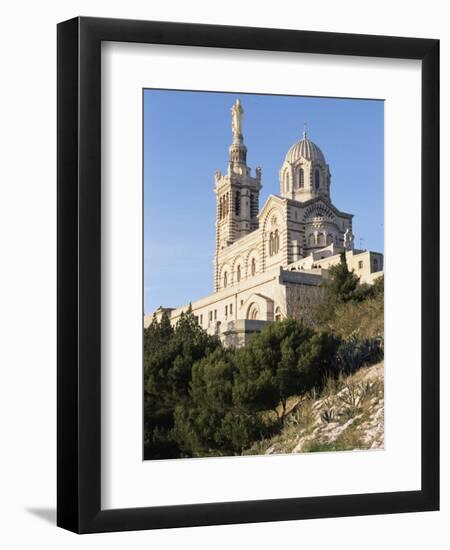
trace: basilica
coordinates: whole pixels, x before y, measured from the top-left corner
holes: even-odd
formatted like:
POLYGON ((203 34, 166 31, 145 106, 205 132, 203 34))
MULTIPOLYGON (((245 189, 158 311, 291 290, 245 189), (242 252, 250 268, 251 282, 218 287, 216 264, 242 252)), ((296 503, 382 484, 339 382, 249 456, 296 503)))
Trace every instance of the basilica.
MULTIPOLYGON (((332 203, 330 194, 331 174, 323 152, 308 136, 305 128, 301 139, 289 148, 279 172, 280 195, 270 195, 260 210, 259 199, 262 183, 262 170, 257 166, 253 174, 247 163, 247 150, 243 136, 243 106, 238 98, 231 109, 233 140, 229 148, 229 158, 226 172, 215 171, 216 213, 214 271, 214 292, 208 296, 191 302, 192 310, 200 325, 211 334, 217 334, 227 346, 244 346, 252 334, 261 330, 265 323, 289 317, 301 318, 307 315, 311 306, 321 298, 321 282, 330 267, 340 262, 341 252, 345 251, 348 267, 360 277, 361 282, 371 283, 383 273, 383 257, 381 253, 355 249, 352 227, 352 214, 340 211, 332 203)), ((189 303, 177 308, 158 308, 154 314, 144 316, 144 326, 148 326, 153 316, 160 317, 165 310, 175 324, 181 313, 187 310, 189 303)))

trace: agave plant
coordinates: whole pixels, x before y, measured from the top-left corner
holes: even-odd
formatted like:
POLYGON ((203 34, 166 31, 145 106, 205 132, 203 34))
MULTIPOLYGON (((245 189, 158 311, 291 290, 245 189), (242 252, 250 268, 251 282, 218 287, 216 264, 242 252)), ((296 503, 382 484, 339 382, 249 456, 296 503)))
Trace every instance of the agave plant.
POLYGON ((328 424, 334 422, 336 417, 335 413, 333 409, 326 409, 321 413, 320 417, 323 423, 328 424))
POLYGON ((343 371, 349 374, 353 373, 361 367, 365 363, 371 362, 382 358, 384 353, 384 342, 381 336, 359 340, 356 333, 352 333, 347 339, 343 341, 338 350, 337 354, 339 363, 343 371))

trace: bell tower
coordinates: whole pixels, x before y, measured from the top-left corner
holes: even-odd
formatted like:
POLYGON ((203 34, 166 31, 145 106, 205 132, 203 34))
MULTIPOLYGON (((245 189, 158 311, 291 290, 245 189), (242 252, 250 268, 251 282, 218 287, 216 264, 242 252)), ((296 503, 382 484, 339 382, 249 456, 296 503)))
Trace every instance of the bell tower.
POLYGON ((219 288, 218 278, 220 266, 221 252, 242 237, 258 228, 259 198, 261 187, 261 168, 257 166, 254 177, 251 176, 251 171, 247 164, 247 149, 243 137, 243 119, 244 111, 239 98, 231 108, 232 118, 232 128, 233 140, 229 148, 229 160, 226 174, 222 174, 218 169, 215 174, 216 214, 215 288, 216 292, 219 288))

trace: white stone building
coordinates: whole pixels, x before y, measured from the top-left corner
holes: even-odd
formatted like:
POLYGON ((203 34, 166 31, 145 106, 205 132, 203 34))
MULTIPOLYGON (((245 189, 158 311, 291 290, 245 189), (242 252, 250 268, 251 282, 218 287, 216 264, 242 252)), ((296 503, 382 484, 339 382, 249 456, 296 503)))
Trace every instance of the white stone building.
MULTIPOLYGON (((363 282, 370 283, 383 272, 383 257, 381 253, 353 249, 352 214, 339 211, 332 203, 330 195, 331 173, 323 153, 317 145, 309 140, 305 130, 302 138, 289 149, 279 172, 280 196, 270 195, 260 210, 259 197, 261 186, 261 168, 257 167, 253 176, 246 162, 247 151, 242 134, 243 107, 238 99, 232 108, 233 141, 230 146, 227 172, 223 174, 218 170, 215 175, 216 211, 216 247, 214 261, 214 293, 191 303, 193 312, 201 326, 209 332, 218 334, 227 345, 244 345, 252 333, 261 329, 264 323, 291 316, 300 317, 307 313, 308 304, 320 298, 320 283, 330 266, 340 262, 340 252, 345 251, 349 269, 353 269, 363 282)), ((159 308, 155 313, 158 318, 166 310, 175 324, 181 313, 188 308, 187 304, 177 308, 159 308)), ((144 327, 150 323, 152 315, 145 315, 144 327)))

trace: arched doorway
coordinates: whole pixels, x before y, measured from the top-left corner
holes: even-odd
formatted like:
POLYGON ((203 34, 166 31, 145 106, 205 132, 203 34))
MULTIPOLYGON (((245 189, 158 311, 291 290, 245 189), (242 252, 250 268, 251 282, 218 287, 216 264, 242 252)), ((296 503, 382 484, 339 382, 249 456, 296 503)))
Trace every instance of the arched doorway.
POLYGON ((253 320, 258 320, 260 316, 259 313, 259 308, 257 304, 256 303, 252 303, 249 307, 247 313, 247 318, 253 320))

